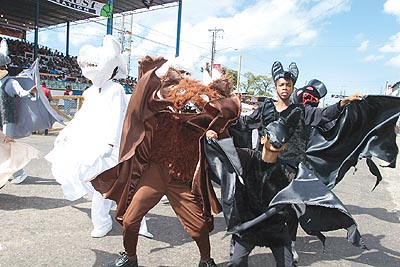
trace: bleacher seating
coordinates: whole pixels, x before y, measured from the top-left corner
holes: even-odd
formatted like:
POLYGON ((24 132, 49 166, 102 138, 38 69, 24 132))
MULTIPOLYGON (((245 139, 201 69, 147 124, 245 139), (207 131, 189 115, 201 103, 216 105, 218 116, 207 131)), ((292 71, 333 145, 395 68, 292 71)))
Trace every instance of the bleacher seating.
MULTIPOLYGON (((63 90, 67 84, 71 85, 72 89, 83 91, 86 87, 91 85, 89 80, 82 76, 81 70, 77 62, 77 56, 64 56, 63 53, 56 50, 52 51, 50 48, 43 46, 38 46, 39 70, 41 80, 46 80, 47 88, 63 90)), ((8 44, 11 61, 10 67, 11 67, 13 73, 10 72, 11 75, 15 75, 22 70, 27 68, 34 62, 34 44, 23 40, 0 37, 0 40, 5 39, 8 44)), ((132 93, 134 87, 137 81, 136 78, 130 77, 118 81, 124 86, 127 93, 132 93)))

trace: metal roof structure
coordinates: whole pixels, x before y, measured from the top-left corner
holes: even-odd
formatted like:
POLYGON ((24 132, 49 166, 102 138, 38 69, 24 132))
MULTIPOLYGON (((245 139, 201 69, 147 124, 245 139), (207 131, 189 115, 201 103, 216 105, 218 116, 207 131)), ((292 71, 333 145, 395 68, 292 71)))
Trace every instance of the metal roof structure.
MULTIPOLYGON (((35 24, 36 4, 36 0, 1 0, 0 9, 0 26, 2 26, 24 31, 33 29, 35 24)), ((97 17, 96 15, 90 14, 65 7, 46 0, 39 0, 39 5, 38 28, 48 27, 68 22, 72 22, 97 17)), ((113 14, 117 14, 146 8, 144 4, 141 0, 113 0, 113 14)), ((153 6, 159 6, 178 2, 177 0, 153 0, 153 6)), ((107 4, 109 0, 95 0, 98 2, 107 4)), ((75 0, 71 2, 83 2, 86 0, 75 0)))

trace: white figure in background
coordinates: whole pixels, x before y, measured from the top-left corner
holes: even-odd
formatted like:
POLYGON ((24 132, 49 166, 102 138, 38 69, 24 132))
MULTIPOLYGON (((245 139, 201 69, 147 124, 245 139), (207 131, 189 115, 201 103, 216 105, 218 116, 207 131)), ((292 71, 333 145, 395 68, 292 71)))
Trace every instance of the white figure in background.
POLYGON ((21 169, 29 163, 33 159, 38 158, 42 155, 38 150, 31 146, 22 142, 17 142, 13 139, 11 137, 7 136, 0 131, 0 188, 2 188, 13 175, 15 172, 21 169))
MULTIPOLYGON (((61 184, 65 198, 72 201, 76 200, 87 194, 92 194, 91 218, 94 228, 91 233, 91 237, 104 237, 112 228, 112 219, 109 213, 113 205, 113 201, 105 198, 93 188, 89 180, 98 174, 114 166, 118 163, 120 136, 127 106, 127 102, 124 88, 119 83, 112 81, 115 79, 126 78, 128 72, 127 67, 127 60, 121 53, 121 45, 112 35, 105 35, 102 47, 85 46, 79 51, 78 62, 84 76, 92 81, 93 85, 83 93, 84 100, 83 105, 70 122, 60 133, 55 141, 53 150, 45 158, 52 163, 52 172, 57 182, 61 184)), ((148 232, 144 217, 142 225, 142 235, 152 238, 152 234, 148 232)))
MULTIPOLYGON (((9 76, 8 69, 8 65, 12 62, 8 55, 8 48, 6 40, 1 40, 0 45, 0 127, 5 135, 13 139, 16 139, 29 136, 34 131, 36 131, 42 127, 50 128, 55 121, 62 121, 61 117, 51 108, 48 102, 37 88, 39 80, 38 59, 27 69, 23 71, 16 76, 9 76)), ((0 158, 4 159, 14 159, 13 163, 7 161, 1 162, 0 175, 2 177, 0 184, 5 183, 4 177, 14 178, 10 182, 17 184, 23 182, 27 176, 23 169, 13 169, 16 171, 9 177, 8 172, 16 166, 24 166, 30 161, 23 163, 17 159, 29 159, 23 155, 5 154, 4 153, 24 152, 19 143, 14 146, 12 143, 2 148, 6 148, 0 158)))

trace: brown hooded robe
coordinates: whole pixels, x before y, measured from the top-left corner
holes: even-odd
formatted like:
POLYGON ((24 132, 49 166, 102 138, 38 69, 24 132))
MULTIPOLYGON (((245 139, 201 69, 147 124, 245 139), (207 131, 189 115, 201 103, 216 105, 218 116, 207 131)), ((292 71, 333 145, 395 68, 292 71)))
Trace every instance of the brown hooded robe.
POLYGON ((207 166, 203 156, 200 140, 206 131, 211 129, 221 134, 226 134, 228 125, 240 116, 240 100, 236 97, 220 98, 207 103, 201 113, 180 113, 172 112, 168 107, 173 105, 173 101, 159 98, 156 93, 160 92, 162 96, 171 86, 179 84, 179 79, 168 79, 168 77, 161 79, 154 72, 167 61, 161 57, 153 58, 147 56, 141 61, 139 72, 139 80, 129 102, 124 122, 121 139, 119 164, 113 168, 101 173, 91 181, 94 188, 108 198, 117 201, 116 218, 121 224, 126 210, 135 194, 136 186, 143 172, 151 159, 153 140, 157 126, 157 120, 156 116, 162 113, 168 113, 185 124, 192 126, 198 131, 200 130, 200 137, 196 143, 190 142, 191 138, 180 138, 178 142, 179 146, 174 152, 164 156, 171 159, 169 169, 177 161, 182 160, 176 152, 180 148, 182 152, 190 146, 196 146, 198 157, 197 164, 191 168, 195 173, 185 174, 191 176, 192 191, 194 195, 200 198, 203 205, 203 212, 205 216, 210 217, 214 214, 221 212, 221 207, 206 171, 207 166))

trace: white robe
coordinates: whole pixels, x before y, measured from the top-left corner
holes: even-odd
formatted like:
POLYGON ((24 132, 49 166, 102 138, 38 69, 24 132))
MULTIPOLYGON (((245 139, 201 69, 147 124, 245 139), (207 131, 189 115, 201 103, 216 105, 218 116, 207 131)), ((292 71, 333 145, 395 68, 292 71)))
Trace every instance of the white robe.
POLYGON ((84 93, 84 101, 82 106, 71 121, 59 134, 58 139, 66 139, 57 143, 57 138, 54 147, 45 157, 48 161, 52 163, 52 172, 57 182, 61 184, 65 198, 72 201, 79 199, 88 193, 92 193, 94 190, 92 186, 88 181, 98 174, 113 167, 118 163, 119 145, 122 128, 127 106, 127 101, 123 87, 119 84, 109 80, 102 86, 100 93, 98 87, 94 86, 87 89, 84 93), (108 157, 101 157, 109 144, 113 145, 112 155, 108 157))
POLYGON ((12 177, 13 173, 23 168, 29 163, 31 159, 38 158, 41 156, 41 152, 29 145, 19 141, 7 143, 3 142, 5 136, 0 130, 0 188, 12 177))

